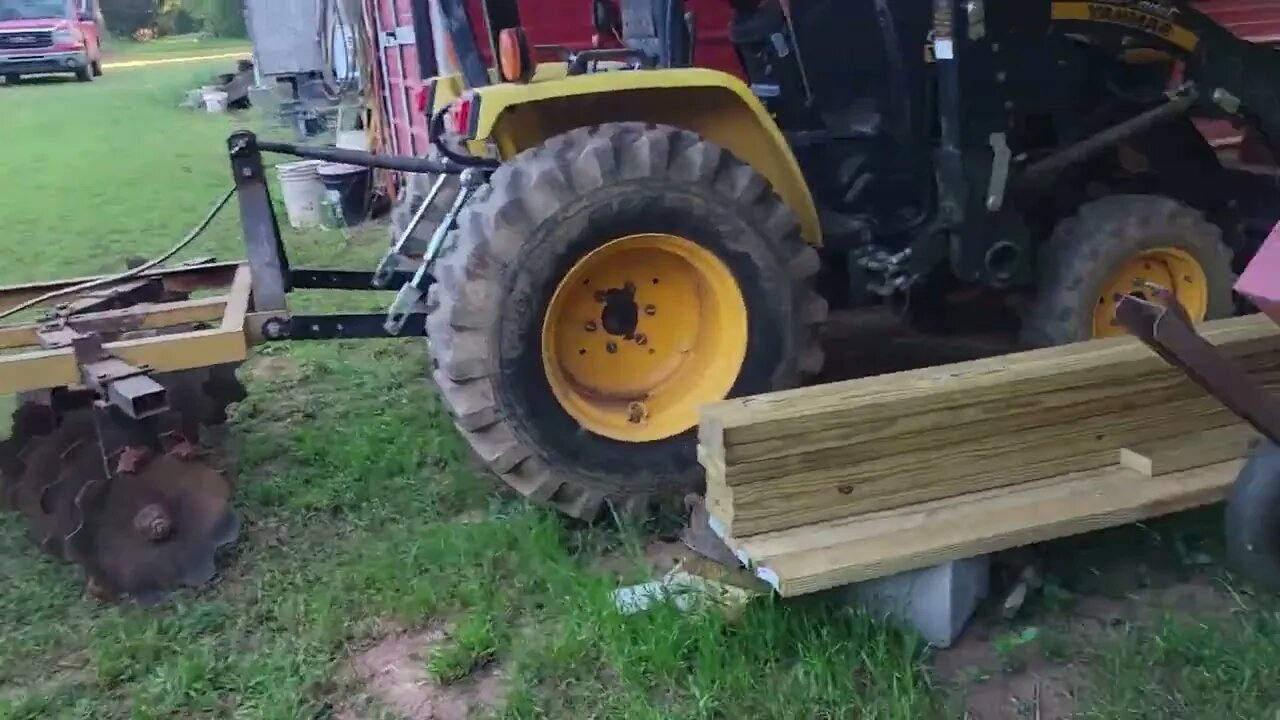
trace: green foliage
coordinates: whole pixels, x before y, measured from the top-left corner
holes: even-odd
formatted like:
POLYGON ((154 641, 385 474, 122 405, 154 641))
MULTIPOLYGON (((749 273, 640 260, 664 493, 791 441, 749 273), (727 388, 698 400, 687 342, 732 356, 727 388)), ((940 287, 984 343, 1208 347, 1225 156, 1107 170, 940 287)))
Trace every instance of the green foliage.
POLYGON ((160 0, 101 0, 101 8, 108 30, 114 34, 127 37, 142 29, 154 27, 160 8, 160 0))
POLYGON ((137 30, 153 30, 158 37, 200 31, 219 37, 242 38, 247 36, 244 17, 243 0, 101 0, 101 6, 108 29, 114 34, 125 37, 132 36, 137 30))
POLYGON ((200 26, 202 30, 218 37, 227 37, 242 38, 247 36, 242 0, 181 0, 182 7, 200 26))

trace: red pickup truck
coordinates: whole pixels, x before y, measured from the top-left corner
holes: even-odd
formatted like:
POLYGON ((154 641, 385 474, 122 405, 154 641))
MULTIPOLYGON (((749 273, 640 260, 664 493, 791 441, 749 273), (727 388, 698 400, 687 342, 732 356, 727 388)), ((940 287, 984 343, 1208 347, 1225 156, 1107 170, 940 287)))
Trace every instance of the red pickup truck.
POLYGON ((15 84, 25 75, 72 73, 80 81, 87 82, 102 74, 100 15, 96 0, 0 0, 0 74, 8 85, 15 84))

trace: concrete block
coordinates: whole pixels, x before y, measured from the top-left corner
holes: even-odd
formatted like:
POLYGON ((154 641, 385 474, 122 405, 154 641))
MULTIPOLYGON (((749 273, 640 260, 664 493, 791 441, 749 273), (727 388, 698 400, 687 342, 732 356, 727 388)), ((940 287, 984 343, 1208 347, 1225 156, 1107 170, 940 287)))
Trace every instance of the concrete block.
POLYGON ((851 585, 846 589, 849 599, 873 613, 892 617, 912 625, 930 645, 940 648, 948 648, 960 634, 973 614, 979 601, 987 595, 989 589, 990 563, 989 556, 982 555, 851 585))

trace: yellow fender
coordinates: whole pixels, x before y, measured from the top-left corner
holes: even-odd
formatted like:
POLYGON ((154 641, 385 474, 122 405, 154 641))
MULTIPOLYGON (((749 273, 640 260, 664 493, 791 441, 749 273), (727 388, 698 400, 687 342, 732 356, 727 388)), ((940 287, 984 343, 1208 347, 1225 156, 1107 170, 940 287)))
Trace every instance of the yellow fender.
MULTIPOLYGON (((770 114, 742 81, 726 73, 702 68, 609 71, 566 77, 566 63, 544 63, 529 84, 497 84, 474 90, 478 101, 470 140, 496 147, 499 157, 505 159, 574 128, 619 121, 641 121, 675 126, 697 134, 733 153, 759 171, 798 216, 805 241, 812 245, 821 245, 822 239, 816 206, 792 151, 770 114)), ((446 97, 451 100, 456 90, 452 86, 432 103, 442 108, 446 97)))

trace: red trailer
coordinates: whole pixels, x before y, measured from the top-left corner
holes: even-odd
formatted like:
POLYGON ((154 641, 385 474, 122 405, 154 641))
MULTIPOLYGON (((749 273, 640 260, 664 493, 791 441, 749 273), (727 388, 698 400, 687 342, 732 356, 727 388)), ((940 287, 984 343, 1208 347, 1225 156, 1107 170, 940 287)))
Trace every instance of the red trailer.
MULTIPOLYGON (((385 78, 380 94, 381 109, 392 132, 380 140, 378 151, 398 155, 424 155, 428 150, 426 116, 415 110, 415 98, 427 78, 434 76, 448 61, 442 49, 444 33, 432 0, 364 0, 373 4, 379 51, 379 68, 385 78)), ((576 51, 593 47, 592 0, 517 0, 522 25, 535 45, 561 45, 576 51)), ((738 59, 729 37, 729 28, 732 12, 729 0, 688 0, 687 7, 695 14, 698 43, 695 61, 700 65, 742 75, 738 59)), ((485 15, 483 0, 467 0, 473 27, 483 28, 485 15)), ((619 44, 616 38, 600 37, 601 47, 615 47, 619 44)), ((486 60, 491 60, 491 50, 482 39, 478 44, 486 60)))

